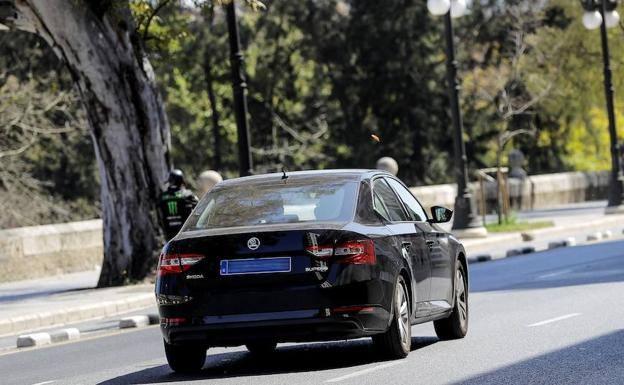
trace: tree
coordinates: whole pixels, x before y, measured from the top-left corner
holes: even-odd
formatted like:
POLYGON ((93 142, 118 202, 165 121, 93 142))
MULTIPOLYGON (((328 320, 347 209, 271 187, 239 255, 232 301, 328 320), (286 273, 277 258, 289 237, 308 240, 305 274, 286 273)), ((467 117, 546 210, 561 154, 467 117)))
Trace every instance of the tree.
POLYGON ((2 3, 0 23, 41 36, 49 44, 71 73, 85 107, 98 165, 101 185, 101 201, 104 224, 104 260, 98 286, 120 285, 129 280, 143 278, 155 262, 154 253, 159 244, 159 229, 156 207, 157 198, 168 169, 170 140, 169 127, 161 98, 155 85, 152 68, 144 54, 141 39, 137 34, 127 1, 75 0, 71 1, 55 0, 40 1, 30 0, 18 0, 2 3))

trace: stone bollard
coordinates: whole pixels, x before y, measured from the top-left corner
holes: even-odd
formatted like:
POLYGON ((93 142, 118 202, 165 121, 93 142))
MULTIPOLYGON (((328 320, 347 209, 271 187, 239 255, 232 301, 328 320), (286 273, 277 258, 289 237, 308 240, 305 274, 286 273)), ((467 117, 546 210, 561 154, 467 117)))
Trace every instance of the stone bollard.
POLYGON ((398 173, 399 168, 398 164, 395 159, 394 159, 390 157, 382 157, 377 161, 376 166, 377 169, 386 171, 396 176, 398 173))
POLYGON ((214 187, 215 185, 223 180, 222 176, 216 171, 212 170, 208 170, 202 172, 199 176, 199 189, 200 197, 204 195, 214 187))

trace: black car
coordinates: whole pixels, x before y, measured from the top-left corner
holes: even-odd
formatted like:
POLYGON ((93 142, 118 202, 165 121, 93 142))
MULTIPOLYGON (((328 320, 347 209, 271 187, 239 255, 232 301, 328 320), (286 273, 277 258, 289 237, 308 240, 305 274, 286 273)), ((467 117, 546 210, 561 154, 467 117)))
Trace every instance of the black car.
POLYGON ((252 354, 270 353, 278 342, 340 340, 370 336, 375 346, 388 357, 401 358, 410 353, 411 325, 434 320, 436 334, 443 339, 463 338, 466 334, 468 323, 468 272, 464 248, 455 238, 435 224, 450 221, 452 210, 434 206, 430 219, 417 200, 400 180, 385 172, 374 170, 334 170, 282 173, 245 177, 221 182, 201 200, 178 235, 165 246, 159 260, 156 292, 167 359, 173 371, 188 372, 202 369, 208 347, 245 345, 252 354))

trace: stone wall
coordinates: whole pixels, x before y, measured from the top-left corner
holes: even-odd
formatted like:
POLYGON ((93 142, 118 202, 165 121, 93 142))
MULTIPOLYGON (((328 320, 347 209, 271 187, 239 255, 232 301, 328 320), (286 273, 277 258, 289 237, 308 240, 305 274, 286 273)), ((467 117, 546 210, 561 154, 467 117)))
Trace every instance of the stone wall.
POLYGON ((12 280, 28 279, 57 274, 89 270, 101 264, 103 253, 102 220, 91 220, 87 221, 18 228, 0 231, 0 282, 12 280))
MULTIPOLYGON (((608 190, 609 176, 609 171, 599 172, 575 172, 535 175, 522 180, 510 178, 509 184, 510 201, 514 210, 530 210, 586 201, 606 199, 608 190)), ((453 208, 456 191, 455 184, 440 185, 414 187, 410 189, 425 207, 427 211, 431 206, 438 205, 453 208)), ((485 182, 485 196, 487 212, 492 212, 496 206, 496 182, 485 182)), ((482 197, 479 183, 471 183, 470 187, 477 208, 482 197)))

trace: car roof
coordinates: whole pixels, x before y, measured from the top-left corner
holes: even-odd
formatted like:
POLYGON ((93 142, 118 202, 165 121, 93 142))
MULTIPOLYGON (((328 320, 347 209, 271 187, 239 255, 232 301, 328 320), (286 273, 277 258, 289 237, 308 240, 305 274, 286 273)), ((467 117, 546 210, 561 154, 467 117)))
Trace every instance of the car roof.
MULTIPOLYGON (((288 182, 294 182, 299 181, 304 182, 313 180, 322 181, 359 181, 370 178, 375 175, 380 174, 392 175, 382 170, 362 169, 330 169, 328 170, 314 170, 286 172, 288 178, 288 182)), ((229 179, 219 183, 219 187, 224 187, 228 186, 254 184, 261 184, 282 181, 283 172, 273 173, 256 175, 229 179)))

